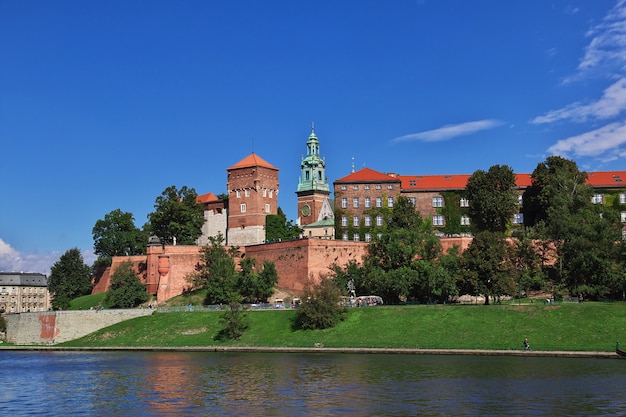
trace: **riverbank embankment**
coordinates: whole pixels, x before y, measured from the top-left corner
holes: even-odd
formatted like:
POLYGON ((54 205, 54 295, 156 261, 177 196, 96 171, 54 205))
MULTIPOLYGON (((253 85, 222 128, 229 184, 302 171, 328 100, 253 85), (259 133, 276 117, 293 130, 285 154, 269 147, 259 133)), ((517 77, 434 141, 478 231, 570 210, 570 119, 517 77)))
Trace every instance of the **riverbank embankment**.
POLYGON ((130 351, 153 352, 218 352, 226 353, 230 352, 245 353, 280 353, 284 354, 295 353, 348 354, 395 354, 418 355, 451 355, 496 356, 541 357, 586 358, 617 359, 621 357, 614 352, 576 351, 538 351, 471 349, 418 349, 388 348, 334 348, 316 347, 312 348, 298 347, 239 347, 235 346, 151 347, 74 347, 52 346, 36 346, 0 346, 0 350, 15 351, 71 351, 75 352, 88 351, 92 352, 105 351, 130 351))

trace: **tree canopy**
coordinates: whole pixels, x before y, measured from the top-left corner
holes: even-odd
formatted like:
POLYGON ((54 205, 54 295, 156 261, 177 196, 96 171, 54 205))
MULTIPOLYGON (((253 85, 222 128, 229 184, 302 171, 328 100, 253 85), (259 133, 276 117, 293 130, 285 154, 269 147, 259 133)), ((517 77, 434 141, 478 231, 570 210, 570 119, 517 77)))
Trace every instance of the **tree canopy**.
POLYGON ((513 216, 517 209, 518 199, 515 189, 516 185, 516 178, 512 169, 505 165, 493 165, 488 171, 476 170, 468 180, 466 190, 469 201, 469 215, 473 229, 479 231, 506 232, 513 216))
POLYGON ((103 301, 104 305, 110 308, 130 308, 135 307, 149 300, 149 294, 147 293, 145 284, 141 283, 134 270, 131 262, 122 262, 111 276, 109 288, 103 301))
POLYGON ((576 163, 558 156, 550 156, 543 162, 539 163, 531 175, 532 185, 528 187, 523 196, 523 210, 525 226, 537 226, 541 233, 543 238, 558 239, 568 238, 577 234, 580 224, 577 215, 580 210, 589 210, 591 206, 591 199, 594 189, 586 183, 587 173, 579 170, 576 163))
POLYGON ((441 243, 435 234, 430 219, 423 219, 410 200, 403 196, 398 196, 386 227, 379 238, 374 239, 368 246, 362 269, 349 264, 343 273, 339 267, 334 270, 341 286, 345 286, 346 278, 354 279, 355 289, 361 293, 377 294, 387 301, 393 303, 409 299, 425 301, 439 300, 444 301, 451 295, 456 294, 455 278, 438 262, 442 255, 441 243))
POLYGON ((305 287, 303 294, 304 301, 296 311, 293 323, 293 328, 305 330, 324 329, 333 327, 343 320, 345 310, 341 305, 341 291, 330 276, 322 275, 318 283, 309 281, 305 287))
POLYGON ((279 207, 276 215, 266 215, 266 240, 269 242, 274 242, 284 240, 291 240, 299 237, 302 232, 302 229, 296 226, 290 221, 287 220, 286 216, 280 207, 279 207))
POLYGON ((97 255, 110 258, 114 256, 128 256, 144 254, 147 242, 147 234, 135 226, 133 214, 128 212, 123 212, 119 209, 116 209, 105 215, 104 219, 98 220, 92 230, 94 242, 94 253, 97 255))
POLYGON ((485 304, 490 304, 490 299, 502 295, 514 295, 517 289, 515 279, 516 275, 515 268, 512 262, 512 248, 500 232, 484 231, 477 234, 468 248, 462 255, 461 265, 465 282, 465 289, 470 295, 485 295, 485 304))
POLYGON ((269 261, 264 261, 262 271, 255 271, 256 259, 251 257, 245 257, 239 261, 239 271, 237 270, 235 260, 241 256, 238 247, 223 247, 224 238, 222 234, 210 238, 209 243, 201 249, 201 260, 197 263, 195 272, 188 275, 187 279, 192 285, 192 289, 206 289, 204 304, 209 305, 247 302, 249 303, 266 302, 273 292, 278 279, 278 275, 274 263, 269 261))
POLYGON ((155 211, 147 215, 149 220, 144 226, 144 230, 150 234, 158 236, 165 244, 177 243, 183 245, 195 245, 197 240, 202 234, 201 229, 205 220, 202 206, 196 203, 197 194, 194 189, 184 186, 179 190, 176 186, 171 186, 164 190, 162 194, 156 198, 154 207, 155 211))
POLYGON ((624 291, 626 284, 622 261, 618 256, 625 242, 621 239, 622 227, 619 217, 619 210, 602 201, 596 201, 592 199, 594 192, 593 187, 586 183, 589 174, 580 170, 575 162, 556 156, 551 156, 537 166, 531 175, 532 185, 525 191, 523 211, 526 223, 534 228, 535 238, 551 243, 557 262, 544 266, 553 287, 562 288, 572 294, 581 294, 594 298, 617 297, 624 291))
POLYGON ((84 263, 83 257, 78 248, 74 248, 65 252, 56 263, 52 266, 48 282, 48 289, 52 297, 52 307, 61 309, 68 308, 71 300, 77 297, 90 294, 92 289, 91 276, 91 268, 84 263))

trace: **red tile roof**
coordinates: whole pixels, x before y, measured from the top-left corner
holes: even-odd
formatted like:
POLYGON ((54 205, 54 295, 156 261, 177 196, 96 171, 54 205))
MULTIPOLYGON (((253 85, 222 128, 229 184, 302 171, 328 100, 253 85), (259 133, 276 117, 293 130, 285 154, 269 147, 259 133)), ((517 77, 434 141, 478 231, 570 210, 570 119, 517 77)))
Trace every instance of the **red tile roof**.
MULTIPOLYGON (((402 190, 426 190, 465 189, 468 179, 472 176, 469 174, 455 174, 451 175, 430 175, 408 176, 399 176, 402 181, 402 190)), ((519 187, 524 188, 531 185, 530 174, 516 174, 516 185, 519 187)))
POLYGON ((398 182, 401 180, 394 174, 386 174, 373 170, 369 168, 364 168, 360 170, 352 173, 335 181, 336 183, 345 182, 349 183, 362 182, 398 182))
POLYGON ((198 196, 197 195, 196 202, 197 203, 206 203, 220 200, 212 193, 210 191, 209 193, 198 196))
MULTIPOLYGON (((386 174, 367 168, 354 172, 334 182, 337 183, 356 183, 401 181, 401 188, 406 191, 415 190, 443 190, 464 189, 471 174, 433 175, 404 175, 386 174)), ((587 183, 597 188, 608 187, 626 187, 626 171, 611 171, 607 172, 588 172, 588 179, 587 183)), ((531 178, 531 174, 516 174, 516 185, 521 188, 529 187, 532 183, 531 178)))
POLYGON ((607 187, 626 188, 626 171, 609 171, 607 172, 588 172, 588 178, 587 183, 599 188, 603 187, 607 187))
POLYGON ((257 155, 254 152, 249 155, 237 163, 226 169, 228 170, 237 169, 237 168, 256 167, 256 166, 263 167, 271 169, 278 170, 279 169, 273 166, 257 155))

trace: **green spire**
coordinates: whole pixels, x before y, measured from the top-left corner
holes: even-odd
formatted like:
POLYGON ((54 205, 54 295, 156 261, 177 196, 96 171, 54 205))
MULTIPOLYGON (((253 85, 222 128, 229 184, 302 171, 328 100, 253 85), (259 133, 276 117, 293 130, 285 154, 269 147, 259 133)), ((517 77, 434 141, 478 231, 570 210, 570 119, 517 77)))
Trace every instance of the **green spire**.
POLYGON ((298 192, 303 191, 312 191, 316 190, 329 192, 329 187, 325 172, 325 160, 319 156, 319 141, 314 131, 314 121, 312 124, 312 130, 307 141, 307 155, 302 159, 301 166, 301 175, 298 186, 298 192))

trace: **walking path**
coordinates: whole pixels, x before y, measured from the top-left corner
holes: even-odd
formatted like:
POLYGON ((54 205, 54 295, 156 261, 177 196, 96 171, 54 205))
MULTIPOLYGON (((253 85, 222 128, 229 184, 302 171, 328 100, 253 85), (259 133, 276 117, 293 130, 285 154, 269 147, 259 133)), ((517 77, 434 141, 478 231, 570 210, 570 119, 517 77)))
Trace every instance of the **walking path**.
POLYGON ((25 351, 150 351, 161 352, 165 351, 178 352, 253 352, 276 353, 327 353, 337 354, 341 353, 360 354, 407 354, 430 355, 463 355, 486 356, 510 356, 533 357, 557 357, 580 358, 595 358, 616 359, 621 358, 614 352, 576 351, 534 351, 512 350, 488 350, 466 349, 421 349, 387 348, 327 348, 322 346, 313 348, 299 347, 248 347, 226 346, 184 347, 71 347, 30 345, 28 346, 0 346, 0 350, 25 351))

